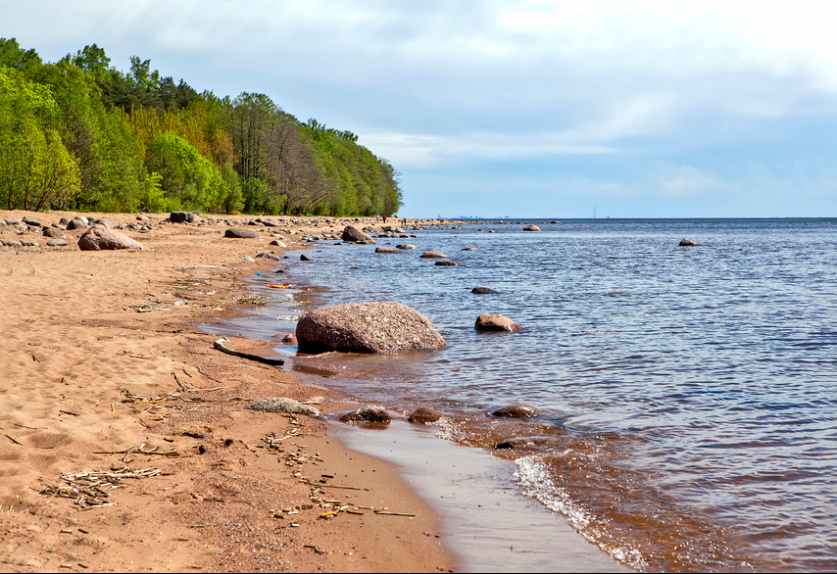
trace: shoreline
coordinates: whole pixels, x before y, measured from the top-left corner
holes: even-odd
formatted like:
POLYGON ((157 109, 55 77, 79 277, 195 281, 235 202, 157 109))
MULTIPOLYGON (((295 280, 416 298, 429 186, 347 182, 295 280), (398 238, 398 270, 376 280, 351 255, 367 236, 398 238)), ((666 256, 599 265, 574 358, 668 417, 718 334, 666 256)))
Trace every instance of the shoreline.
MULTIPOLYGON (((304 382, 306 376, 227 356, 212 349, 212 337, 192 326, 216 318, 239 292, 242 278, 261 267, 242 258, 267 250, 267 237, 253 240, 225 239, 220 233, 225 227, 170 224, 144 233, 124 232, 153 250, 149 253, 125 251, 80 252, 75 242, 84 230, 61 232, 69 246, 56 248, 0 247, 0 274, 3 278, 4 380, 0 393, 0 457, 4 461, 0 491, 0 529, 6 542, 0 554, 0 569, 14 571, 144 570, 307 571, 317 569, 347 571, 436 571, 453 569, 457 562, 437 537, 439 519, 386 462, 354 452, 326 437, 328 424, 314 419, 244 410, 247 402, 274 395, 310 401, 327 410, 341 404, 341 395, 304 382), (85 479, 60 474, 96 470, 127 474, 124 469, 152 471, 146 478, 124 477, 81 501, 42 494, 71 486, 87 488, 85 479), (381 514, 360 507, 406 511, 416 517, 381 514), (357 513, 337 512, 342 506, 357 513)), ((0 219, 19 220, 26 215, 48 225, 76 213, 1 212, 0 219)), ((262 353, 270 343, 235 340, 228 344, 238 350, 262 353)), ((4 225, 0 239, 47 242, 33 233, 19 235, 4 225)), ((136 214, 96 214, 122 224, 134 223, 136 214)))

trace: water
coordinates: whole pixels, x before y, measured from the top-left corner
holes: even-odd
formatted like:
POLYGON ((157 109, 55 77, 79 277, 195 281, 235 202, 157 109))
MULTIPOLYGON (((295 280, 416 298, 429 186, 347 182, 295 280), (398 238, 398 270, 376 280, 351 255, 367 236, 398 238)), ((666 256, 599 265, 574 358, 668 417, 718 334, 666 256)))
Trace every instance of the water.
POLYGON ((429 404, 451 414, 439 434, 465 444, 490 447, 508 437, 541 436, 535 449, 497 452, 516 459, 519 489, 563 515, 589 540, 634 569, 656 571, 834 571, 837 567, 837 391, 837 219, 774 220, 576 220, 553 226, 537 220, 541 233, 522 232, 523 223, 463 225, 461 229, 425 229, 414 239, 392 239, 393 243, 411 242, 419 248, 405 255, 377 255, 372 246, 323 246, 307 252, 316 262, 290 265, 292 282, 312 287, 291 292, 279 311, 271 307, 270 329, 292 331, 294 318, 310 306, 385 299, 402 302, 424 312, 449 342, 444 351, 403 357, 325 356, 298 362, 341 373, 327 384, 356 396, 407 410, 429 404), (526 328, 522 333, 479 334, 472 328, 477 315, 488 311, 507 315, 526 328), (492 409, 521 401, 538 406, 543 416, 529 421, 498 421, 486 416, 492 409), (427 249, 443 251, 463 266, 440 267, 417 256, 427 249), (501 295, 471 295, 475 286, 491 287, 501 295), (701 247, 678 247, 683 236, 701 242, 701 247))

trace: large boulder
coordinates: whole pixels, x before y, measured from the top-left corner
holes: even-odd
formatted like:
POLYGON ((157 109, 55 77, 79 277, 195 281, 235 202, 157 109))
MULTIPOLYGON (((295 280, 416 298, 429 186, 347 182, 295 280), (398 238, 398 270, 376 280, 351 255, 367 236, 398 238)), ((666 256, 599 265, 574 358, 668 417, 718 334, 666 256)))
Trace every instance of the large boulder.
POLYGON ((429 320, 416 310, 399 303, 388 301, 378 301, 365 303, 351 303, 320 308, 305 314, 297 324, 296 333, 300 352, 318 352, 333 351, 388 354, 396 354, 410 351, 439 349, 446 346, 446 342, 429 320))
POLYGON ((81 250, 88 251, 113 250, 129 249, 140 250, 148 250, 145 246, 118 231, 99 226, 93 226, 84 233, 78 241, 78 245, 81 250))
POLYGON ((191 212, 178 211, 176 212, 171 212, 169 218, 172 223, 193 223, 195 220, 195 215, 191 212))
POLYGON ((225 237, 232 238, 258 238, 259 234, 257 230, 237 227, 233 227, 225 230, 225 237))
POLYGON ((522 330, 522 327, 509 318, 498 314, 485 313, 479 316, 475 323, 475 329, 478 331, 496 331, 517 332, 522 330))
POLYGON ((342 232, 341 239, 347 242, 371 244, 375 244, 374 240, 370 235, 351 225, 347 225, 342 232))

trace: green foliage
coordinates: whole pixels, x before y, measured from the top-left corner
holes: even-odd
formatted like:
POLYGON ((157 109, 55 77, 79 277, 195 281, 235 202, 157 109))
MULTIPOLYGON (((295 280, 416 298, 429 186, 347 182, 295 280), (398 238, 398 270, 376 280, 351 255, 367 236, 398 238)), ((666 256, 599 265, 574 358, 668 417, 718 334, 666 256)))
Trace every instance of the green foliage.
POLYGON ((207 91, 200 94, 184 81, 162 76, 148 61, 133 55, 127 74, 115 69, 105 51, 93 43, 55 63, 44 63, 34 50, 23 50, 15 39, 0 38, 0 206, 8 208, 43 209, 56 208, 131 211, 141 208, 157 211, 185 209, 216 212, 297 213, 350 216, 396 213, 402 201, 398 171, 357 143, 359 137, 350 131, 330 129, 313 118, 303 123, 283 111, 265 94, 242 92, 236 99, 218 97, 207 91))

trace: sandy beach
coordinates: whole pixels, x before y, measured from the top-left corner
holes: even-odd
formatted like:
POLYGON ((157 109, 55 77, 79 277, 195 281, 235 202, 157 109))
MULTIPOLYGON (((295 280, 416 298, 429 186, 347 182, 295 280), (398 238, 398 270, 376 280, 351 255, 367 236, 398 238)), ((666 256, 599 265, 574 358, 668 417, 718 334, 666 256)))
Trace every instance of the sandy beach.
MULTIPOLYGON (((341 395, 306 383, 300 374, 222 353, 213 348, 213 338, 194 327, 235 311, 243 276, 275 268, 276 261, 256 256, 267 251, 281 257, 282 248, 268 245, 276 228, 259 228, 259 239, 223 238, 227 225, 161 224, 165 216, 151 215, 150 231, 122 230, 150 251, 80 251, 76 242, 84 230, 59 231, 67 246, 49 248, 40 233, 13 225, 0 226, 0 240, 38 242, 38 247, 0 246, 0 307, 3 329, 0 416, 0 571, 448 571, 456 566, 439 533, 439 517, 404 483, 390 464, 352 451, 331 436, 328 423, 313 418, 245 410, 247 403, 266 397, 287 397, 314 404, 325 413, 345 406, 341 395)), ((26 215, 47 226, 78 214, 0 211, 0 220, 19 221, 26 215)), ((268 355, 283 333, 274 341, 231 340, 229 348, 268 355)), ((291 248, 310 219, 281 225, 291 248)), ((136 223, 137 215, 91 214, 124 225, 136 223)), ((331 219, 321 227, 339 233, 345 223, 331 219)))

